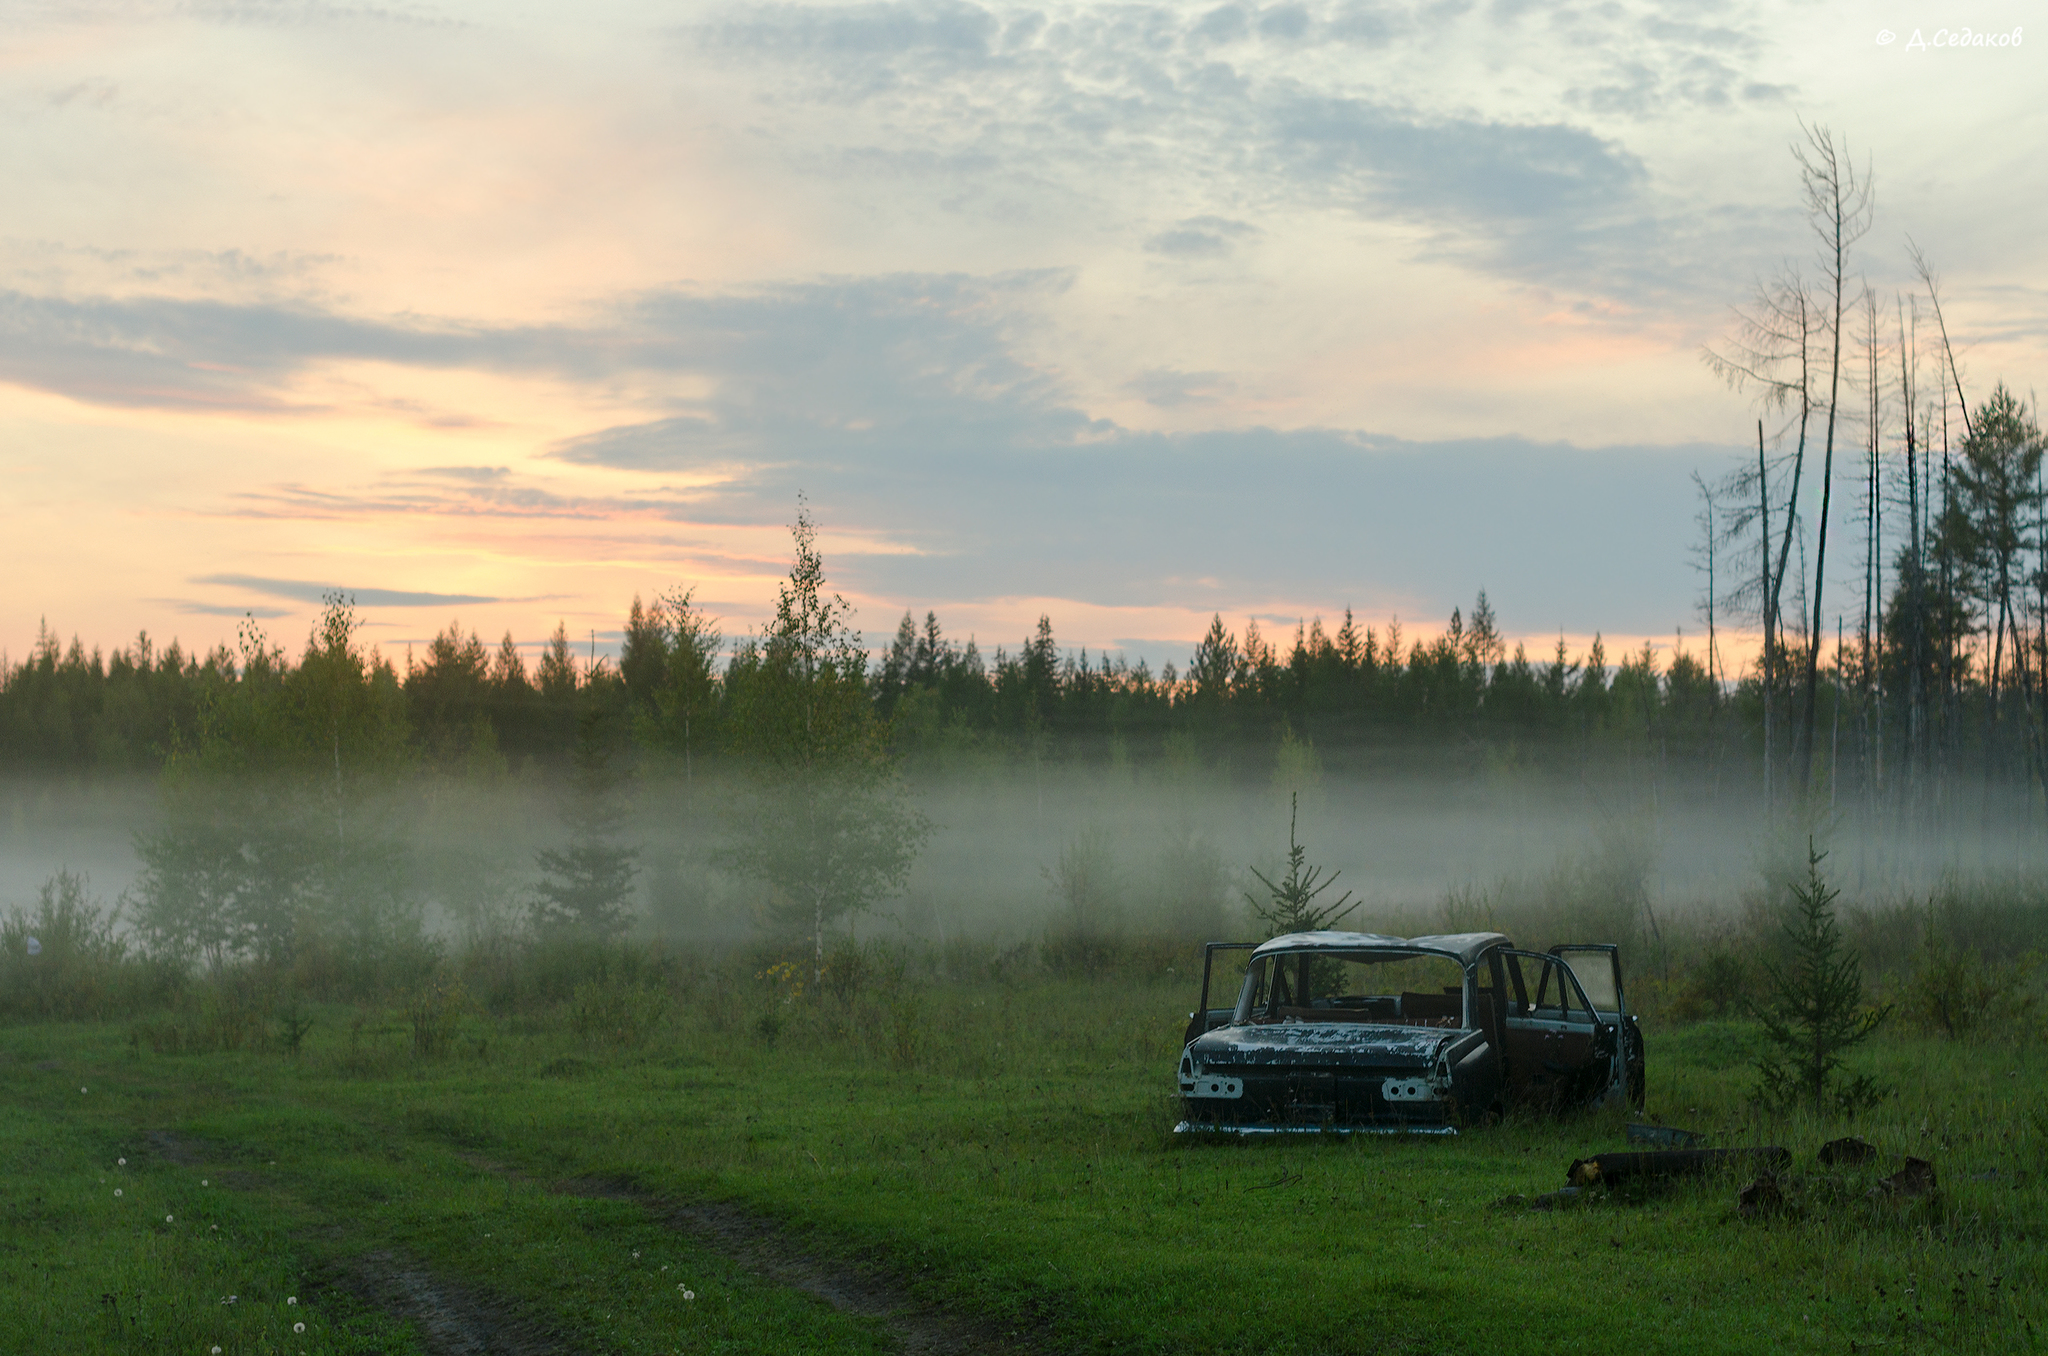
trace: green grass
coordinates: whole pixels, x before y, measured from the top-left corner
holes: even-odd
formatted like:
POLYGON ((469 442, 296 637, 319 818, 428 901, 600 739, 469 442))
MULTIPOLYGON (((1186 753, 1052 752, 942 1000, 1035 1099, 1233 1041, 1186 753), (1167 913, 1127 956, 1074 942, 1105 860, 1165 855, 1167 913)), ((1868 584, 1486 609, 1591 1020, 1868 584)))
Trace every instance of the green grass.
POLYGON ((1734 1178, 1550 1211, 1494 1204, 1559 1188, 1571 1159, 1624 1145, 1620 1116, 1515 1121, 1448 1141, 1370 1138, 1216 1142, 1173 1135, 1172 1074, 1188 985, 1180 979, 893 990, 814 1005, 744 988, 699 985, 637 1050, 579 1040, 570 1013, 465 1019, 449 1055, 415 1058, 407 1028, 378 1014, 325 1010, 297 1060, 275 1053, 156 1054, 121 1026, 49 1025, 0 1029, 0 1130, 9 1151, 0 1239, 0 1331, 21 1350, 404 1352, 417 1335, 376 1309, 363 1270, 416 1265, 569 1347, 619 1352, 891 1350, 886 1329, 753 1275, 631 1197, 727 1202, 774 1220, 810 1255, 883 1270, 921 1299, 1050 1349, 1093 1352, 1662 1351, 2032 1350, 2048 1317, 2043 1298, 2048 1062, 2036 1044, 1964 1045, 1902 1037, 1881 1038, 1862 1061, 1899 1091, 1855 1124, 1747 1123, 1747 1029, 1712 1023, 1649 1030, 1650 1109, 1728 1143, 1781 1142, 1796 1153, 1795 1213, 1759 1222, 1737 1217, 1734 1178), (1942 1177, 1938 1199, 1873 1202, 1866 1193, 1908 1153, 1932 1159, 1942 1177), (1812 1162, 1820 1142, 1853 1130, 1884 1151, 1869 1169, 1829 1173, 1812 1162), (572 1178, 620 1185, 612 1199, 549 1189, 572 1178))

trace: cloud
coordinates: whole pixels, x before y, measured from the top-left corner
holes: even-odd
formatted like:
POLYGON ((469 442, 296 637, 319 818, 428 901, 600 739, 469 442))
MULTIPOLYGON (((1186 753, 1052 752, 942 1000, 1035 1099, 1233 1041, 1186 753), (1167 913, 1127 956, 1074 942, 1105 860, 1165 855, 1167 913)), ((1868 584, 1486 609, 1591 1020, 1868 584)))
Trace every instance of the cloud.
POLYGON ((583 325, 481 327, 409 317, 354 318, 309 304, 227 303, 166 298, 63 298, 0 290, 0 380, 112 406, 313 414, 325 412, 294 394, 294 378, 323 361, 372 360, 420 368, 539 373, 572 382, 609 381, 631 374, 709 379, 712 395, 673 399, 669 420, 565 443, 556 454, 571 462, 625 464, 629 446, 642 467, 688 468, 711 460, 837 445, 854 433, 873 443, 929 442, 941 433, 978 425, 993 436, 1073 437, 1089 422, 1057 402, 1058 382, 1014 357, 1010 337, 1069 282, 1062 270, 1035 270, 978 278, 961 275, 889 275, 703 293, 658 290, 600 306, 583 325))
POLYGON ((1145 247, 1149 252, 1185 258, 1216 258, 1230 254, 1238 242, 1261 234, 1257 227, 1249 223, 1216 216, 1204 215, 1184 219, 1171 229, 1156 234, 1147 240, 1145 247))
POLYGON ((1299 178, 1324 177, 1335 185, 1344 185, 1382 205, 1425 217, 1450 217, 1466 223, 1551 221, 1559 223, 1628 206, 1647 176, 1643 163, 1620 147, 1585 130, 1560 123, 1525 125, 1469 119, 1419 121, 1363 100, 1302 97, 1279 106, 1273 124, 1273 143, 1292 163, 1299 178))
MULTIPOLYGON (((330 583, 262 578, 237 574, 216 574, 193 579, 193 583, 233 587, 301 602, 325 602, 330 595, 341 594, 363 607, 401 607, 484 604, 513 601, 492 596, 349 587, 330 583)), ((220 615, 239 615, 247 609, 229 608, 220 615)))
MULTIPOLYGON (((849 7, 786 5, 685 31, 685 39, 720 60, 768 63, 781 89, 779 140, 802 149, 806 171, 858 180, 884 160, 903 174, 945 175, 948 202, 973 201, 980 180, 1025 175, 1081 200, 1129 200, 1157 189, 1213 191, 1274 209, 1333 209, 1420 222, 1437 230, 1436 252, 1457 247, 1468 264, 1543 282, 1614 287, 1661 268, 1667 287, 1690 278, 1655 252, 1679 211, 1653 200, 1643 159, 1614 137, 1555 116, 1477 115, 1451 79, 1418 82, 1414 72, 1443 66, 1446 51, 1514 19, 1468 19, 1458 7, 1343 4, 1221 5, 1197 12, 1090 4, 1062 11, 1056 23, 1028 25, 1012 7, 906 2, 849 7), (1303 63, 1299 51, 1341 43, 1384 44, 1399 36, 1411 51, 1411 66, 1383 71, 1340 62, 1303 63), (1589 267, 1596 253, 1574 237, 1600 231, 1602 249, 1649 251, 1640 268, 1589 267), (804 105, 831 112, 806 120, 804 105)), ((1652 100, 1725 104, 1742 85, 1726 59, 1747 37, 1734 27, 1696 24, 1641 9, 1544 43, 1568 48, 1579 65, 1619 72, 1581 97, 1580 107, 1610 111, 1652 100)), ((1231 235, 1185 223, 1150 237, 1150 251, 1193 258, 1227 252, 1231 235)), ((1520 52, 1510 59, 1526 67, 1542 58, 1520 52)))
POLYGON ((470 483, 487 484, 503 482, 510 474, 510 468, 505 466, 439 466, 419 468, 415 474, 444 478, 470 483))
POLYGON ((1503 615, 1519 627, 1655 633, 1686 621, 1693 584, 1675 542, 1687 540, 1693 506, 1688 473, 1736 456, 1721 447, 1584 449, 1512 439, 1414 443, 1337 431, 1257 429, 1176 437, 1119 432, 1065 445, 986 442, 965 435, 945 447, 843 449, 753 467, 673 510, 693 522, 783 522, 801 490, 826 526, 854 523, 892 546, 884 552, 842 548, 828 565, 851 590, 918 609, 1012 597, 1056 597, 1099 606, 1190 606, 1232 612, 1278 599, 1305 599, 1334 612, 1349 603, 1369 610, 1416 599, 1443 616, 1483 586, 1503 615))
POLYGON ((1155 369, 1143 373, 1126 384, 1126 388, 1157 408, 1168 409, 1215 403, 1220 394, 1231 389, 1232 385, 1226 374, 1212 371, 1190 372, 1166 369, 1155 369))
POLYGON ((886 180, 890 194, 866 206, 1014 223, 1020 213, 1039 218, 1052 240, 1067 222, 1090 221, 1137 234, 1152 254, 1190 260, 1226 254, 1230 237, 1146 220, 1164 200, 1193 213, 1265 223, 1321 212, 1403 223, 1412 257, 1632 308, 1717 306, 1724 260, 1765 258, 1797 246, 1796 223, 1753 211, 1738 230, 1712 230, 1695 184, 1650 172, 1674 120, 1738 115, 1787 95, 1762 77, 1783 26, 1749 0, 1700 9, 1670 0, 1614 0, 1595 7, 1342 0, 1184 7, 1083 3, 1048 11, 1002 3, 902 0, 849 6, 793 4, 726 11, 730 17, 676 30, 686 55, 776 90, 751 122, 750 154, 783 155, 790 169, 858 201, 886 180))
POLYGON ((171 607, 178 612, 191 615, 222 617, 252 617, 262 621, 293 615, 292 610, 259 605, 239 606, 211 604, 192 600, 171 598, 155 598, 142 600, 149 603, 171 607))
MULTIPOLYGON (((15 309, 16 318, 57 319, 83 352, 140 353, 159 380, 240 382, 240 399, 278 399, 284 377, 327 353, 379 354, 575 376, 688 372, 693 395, 657 398, 648 418, 597 429, 548 448, 557 464, 690 479, 591 495, 497 465, 441 465, 384 477, 367 488, 285 483, 236 493, 225 510, 254 517, 307 519, 419 514, 630 522, 645 540, 708 539, 719 525, 783 523, 801 490, 826 522, 857 529, 833 566, 855 591, 916 605, 1045 595, 1101 606, 1189 605, 1232 611, 1299 597, 1341 606, 1416 598, 1442 613, 1483 586, 1516 625, 1649 632, 1677 623, 1693 588, 1674 543, 1689 534, 1691 467, 1718 461, 1721 449, 1572 448, 1508 440, 1413 444, 1346 430, 1238 430, 1170 437, 1136 433, 1083 415, 1057 378, 1020 358, 1018 341, 1063 274, 988 277, 909 275, 825 281, 722 293, 650 292, 606 308, 585 326, 509 329, 362 321, 301 309, 116 301, 15 309)), ((460 606, 516 600, 221 573, 198 582, 310 603, 341 587, 365 606, 460 606)), ((1129 386, 1157 407, 1197 405, 1228 388, 1219 373, 1152 369, 1129 386)), ((18 323, 11 357, 29 347, 18 323)))
POLYGON ((227 408, 285 410, 293 407, 281 384, 309 363, 325 359, 367 358, 432 367, 496 363, 536 346, 532 336, 507 331, 494 336, 417 325, 356 319, 308 304, 231 303, 163 297, 73 298, 0 290, 0 380, 54 392, 89 403, 156 408, 227 408))

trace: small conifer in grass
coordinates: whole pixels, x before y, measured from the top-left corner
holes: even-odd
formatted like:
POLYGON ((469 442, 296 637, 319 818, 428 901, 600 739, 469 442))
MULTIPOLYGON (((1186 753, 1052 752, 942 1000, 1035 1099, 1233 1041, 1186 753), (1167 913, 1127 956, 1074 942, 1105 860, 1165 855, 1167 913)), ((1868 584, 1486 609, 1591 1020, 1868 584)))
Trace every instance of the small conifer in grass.
POLYGON ((1306 848, 1297 841, 1298 793, 1291 797, 1289 862, 1285 876, 1277 884, 1252 867, 1251 872, 1265 888, 1268 898, 1263 901, 1248 892, 1245 897, 1255 914, 1268 925, 1270 936, 1328 928, 1358 907, 1362 901, 1353 901, 1349 892, 1328 904, 1317 904, 1318 898, 1334 885, 1340 871, 1322 879, 1322 868, 1306 865, 1306 848))
POLYGON ((1892 1012, 1890 1006, 1872 1009, 1864 1002, 1859 954, 1845 949, 1833 905, 1840 892, 1829 887, 1819 868, 1827 854, 1818 851, 1809 839, 1809 872, 1805 882, 1792 885, 1793 907, 1783 927, 1787 949, 1783 963, 1764 964, 1767 997, 1755 1010, 1772 1050, 1755 1064, 1758 1080, 1751 1095, 1758 1104, 1778 1112, 1804 1107, 1819 1116, 1830 1110, 1849 1115, 1878 1103, 1885 1093, 1869 1075, 1844 1076, 1842 1055, 1871 1036, 1892 1012))
POLYGON ((638 871, 638 850, 615 841, 628 812, 621 792, 630 775, 614 767, 602 711, 594 707, 582 714, 569 790, 560 814, 571 835, 564 848, 537 851, 535 859, 543 874, 536 886, 531 915, 535 931, 541 935, 604 939, 619 935, 631 925, 633 884, 638 871))

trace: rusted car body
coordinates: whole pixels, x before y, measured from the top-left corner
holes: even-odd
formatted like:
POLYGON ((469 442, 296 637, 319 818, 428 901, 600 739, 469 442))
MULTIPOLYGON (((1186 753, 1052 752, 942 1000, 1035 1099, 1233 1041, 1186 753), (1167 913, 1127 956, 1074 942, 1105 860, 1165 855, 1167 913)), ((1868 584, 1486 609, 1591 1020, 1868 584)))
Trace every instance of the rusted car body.
POLYGON ((1613 1100, 1640 1106, 1643 1093, 1643 1048, 1638 1022, 1626 1009, 1617 947, 1608 944, 1556 947, 1546 954, 1519 950, 1501 933, 1408 937, 1322 930, 1284 935, 1262 943, 1212 943, 1205 949, 1202 1006, 1190 1016, 1178 1077, 1184 1115, 1179 1130, 1257 1134, 1319 1131, 1448 1133, 1522 1103, 1557 1109, 1613 1100), (1251 952, 1233 1005, 1208 1007, 1219 953, 1251 952))

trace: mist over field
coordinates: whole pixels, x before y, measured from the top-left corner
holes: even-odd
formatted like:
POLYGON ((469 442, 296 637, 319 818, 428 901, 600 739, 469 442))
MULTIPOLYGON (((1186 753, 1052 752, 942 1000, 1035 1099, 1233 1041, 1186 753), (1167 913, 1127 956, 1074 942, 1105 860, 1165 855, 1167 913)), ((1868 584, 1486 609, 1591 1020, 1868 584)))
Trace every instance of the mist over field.
MULTIPOLYGON (((1317 774, 1300 797, 1299 840, 1362 904, 1345 926, 1407 934, 1529 921, 1635 934, 1650 922, 1627 911, 1632 892, 1658 921, 1734 922, 1771 867, 1795 852, 1798 826, 1767 820, 1751 788, 1615 767, 1573 776, 1510 768, 1394 769, 1378 774, 1317 774)), ((1269 767, 990 764, 982 768, 912 777, 909 798, 934 826, 902 892, 851 923, 859 938, 940 943, 965 937, 1005 944, 1034 943, 1075 923, 1109 932, 1214 940, 1254 936, 1243 894, 1258 887, 1248 867, 1275 874, 1288 846, 1290 796, 1269 767)), ((559 788, 537 770, 481 785, 440 785, 398 793, 384 812, 406 852, 427 930, 453 946, 522 931, 536 874, 534 853, 561 840, 559 788)), ((712 864, 728 830, 735 788, 715 773, 687 788, 665 779, 637 787, 623 841, 641 852, 630 935, 720 950, 756 939, 768 905, 761 888, 712 864)), ((43 881, 63 869, 89 874, 93 893, 112 903, 138 883, 136 840, 161 822, 155 781, 131 775, 101 782, 15 777, 0 783, 0 907, 31 905, 43 881)), ((1852 906, 1927 896, 1944 885, 2039 873, 2041 848, 2019 798, 2000 798, 1990 813, 1916 834, 1892 821, 1867 828, 1853 809, 1813 821, 1852 906)), ((1517 938, 1546 945, 1564 936, 1517 938)))

